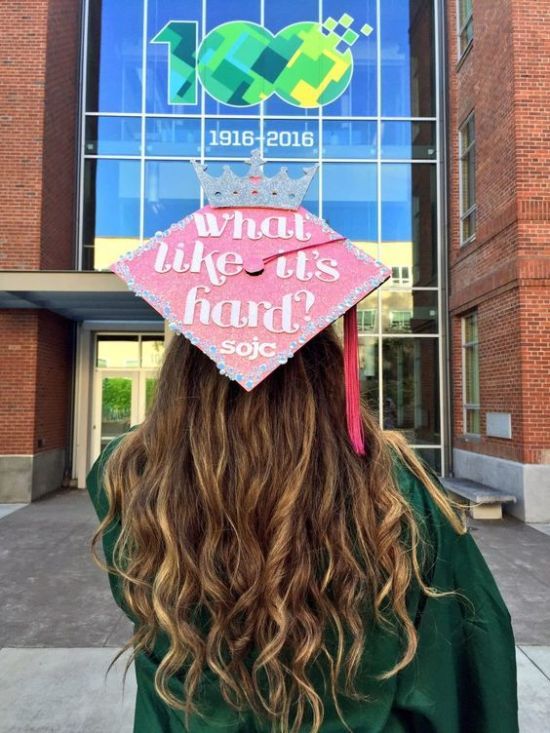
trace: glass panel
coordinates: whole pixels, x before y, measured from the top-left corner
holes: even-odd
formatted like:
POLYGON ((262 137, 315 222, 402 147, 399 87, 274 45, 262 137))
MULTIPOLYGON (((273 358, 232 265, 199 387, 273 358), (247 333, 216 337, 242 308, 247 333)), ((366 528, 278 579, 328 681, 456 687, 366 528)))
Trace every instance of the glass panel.
POLYGON ((478 327, 477 316, 476 312, 464 317, 464 341, 465 343, 478 341, 478 327))
POLYGON ((88 116, 86 120, 86 134, 85 153, 91 155, 103 154, 108 155, 140 155, 141 149, 141 120, 137 117, 106 117, 88 116))
POLYGON ((155 377, 147 377, 145 381, 145 412, 148 413, 154 398, 156 387, 159 380, 155 377))
POLYGON ((357 243, 377 242, 377 201, 376 164, 350 163, 328 163, 323 166, 323 183, 324 203, 323 216, 335 230, 340 232, 357 243))
POLYGON ((323 155, 328 158, 354 158, 377 159, 377 123, 373 121, 336 121, 330 120, 323 122, 323 155))
POLYGON ((479 378, 479 369, 478 345, 465 347, 465 403, 475 405, 479 404, 480 399, 479 378))
POLYGON ((184 4, 179 0, 148 0, 148 19, 147 70, 146 109, 149 113, 171 114, 200 113, 201 87, 196 82, 194 71, 194 46, 201 40, 202 34, 201 24, 202 12, 202 0, 187 0, 184 4), (187 25, 168 26, 172 22, 178 21, 196 22, 197 26, 187 25), (174 102, 173 96, 180 100, 183 95, 187 95, 191 100, 184 104, 174 102))
POLYGON ((234 157, 245 158, 249 156, 252 150, 260 147, 260 129, 258 120, 218 119, 206 118, 205 149, 207 156, 218 157, 234 157))
POLYGON ((152 236, 158 231, 165 231, 172 223, 177 222, 200 207, 200 192, 198 180, 190 163, 185 161, 147 161, 145 170, 144 237, 148 238, 152 236))
POLYGON ((378 345, 378 338, 364 335, 359 333, 359 369, 361 394, 366 400, 372 412, 378 421, 379 411, 379 368, 378 345))
POLYGON ((127 0, 123 3, 118 0, 104 0, 89 3, 86 107, 88 111, 115 112, 139 112, 141 108, 142 84, 143 8, 143 0, 127 0))
POLYGON ((165 346, 163 337, 151 336, 142 336, 141 366, 145 368, 156 368, 160 366, 162 361, 165 346))
POLYGON ((382 164, 382 242, 379 259, 388 267, 401 266, 409 267, 412 274, 412 284, 416 286, 432 287, 437 285, 437 203, 436 166, 425 164, 382 164))
POLYGON ((480 411, 477 409, 466 409, 466 433, 478 435, 480 434, 480 411))
POLYGON ((377 292, 374 292, 358 303, 357 311, 358 329, 360 334, 376 332, 378 329, 378 296, 377 292))
POLYGON ((146 123, 146 154, 153 156, 180 156, 199 157, 201 152, 201 124, 198 118, 183 119, 179 118, 147 118, 146 123))
MULTIPOLYGON (((243 34, 239 39, 239 43, 233 46, 233 54, 229 54, 220 59, 215 67, 209 66, 215 77, 223 80, 224 91, 231 93, 238 97, 247 86, 248 78, 248 72, 254 63, 247 53, 254 49, 254 43, 248 34, 243 34)), ((206 7, 206 29, 208 33, 221 24, 237 20, 246 21, 259 24, 261 19, 260 12, 260 0, 249 0, 245 3, 217 1, 219 2, 208 2, 204 0, 206 7)), ((259 114, 260 108, 259 104, 248 106, 235 106, 228 104, 224 104, 206 93, 205 100, 205 107, 206 113, 238 115, 245 114, 259 114)))
POLYGON ((380 3, 381 11, 381 38, 382 116, 431 116, 435 115, 433 32, 434 34, 433 7, 432 0, 384 0, 380 3))
POLYGON ((436 158, 435 136, 436 132, 435 123, 382 121, 381 158, 410 159, 418 159, 431 160, 436 158))
POLYGON ((106 269, 122 254, 138 246, 139 242, 140 174, 140 161, 118 160, 85 160, 85 166, 83 232, 84 256, 83 269, 106 269))
MULTIPOLYGON (((302 3, 297 3, 286 0, 282 2, 268 2, 264 2, 264 25, 271 33, 276 34, 284 28, 292 24, 305 21, 319 21, 319 5, 318 0, 306 0, 302 3)), ((316 118, 318 114, 318 108, 306 108, 290 104, 273 93, 264 104, 264 112, 269 115, 287 115, 316 118)), ((288 45, 289 53, 294 45, 288 45)), ((311 69, 316 70, 313 63, 311 69)))
POLYGON ((104 368, 126 368, 139 366, 139 340, 138 336, 110 336, 106 335, 97 337, 96 362, 96 366, 104 368))
POLYGON ((264 151, 267 158, 275 157, 287 159, 292 158, 317 158, 319 154, 319 125, 318 121, 286 120, 266 120, 264 124, 264 151))
MULTIPOLYGON (((353 71, 349 85, 343 93, 333 102, 324 106, 323 111, 324 115, 341 116, 375 116, 377 107, 376 52, 377 39, 376 0, 347 0, 344 5, 341 0, 323 0, 322 6, 323 20, 330 18, 339 21, 344 13, 352 17, 353 21, 351 28, 358 36, 350 49, 353 59, 353 71), (361 30, 366 23, 373 29, 367 36, 361 30)), ((338 50, 345 51, 346 45, 342 42, 337 46, 338 50)), ((342 23, 339 23, 335 30, 342 34, 342 23)), ((297 3, 296 7, 300 10, 301 4, 297 3)))
POLYGON ((384 429, 402 429, 410 443, 423 444, 439 443, 440 439, 439 407, 440 403, 438 366, 438 338, 385 338, 383 342, 383 383, 384 405, 384 429))
POLYGON ((402 290, 396 291, 384 290, 382 294, 382 320, 384 332, 399 333, 437 333, 438 328, 437 309, 437 291, 406 291, 402 290))
POLYGON ((441 475, 441 449, 415 449, 418 456, 426 463, 433 468, 438 475, 441 475))
POLYGON ((104 377, 102 381, 101 394, 102 403, 101 408, 101 434, 100 441, 102 450, 114 438, 124 433, 130 428, 131 420, 131 411, 133 379, 125 377, 104 377))

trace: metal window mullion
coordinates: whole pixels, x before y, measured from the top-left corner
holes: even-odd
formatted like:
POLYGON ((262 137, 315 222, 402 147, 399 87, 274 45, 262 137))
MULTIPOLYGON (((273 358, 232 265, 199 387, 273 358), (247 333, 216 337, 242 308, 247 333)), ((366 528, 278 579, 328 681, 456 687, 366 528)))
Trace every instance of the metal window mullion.
MULTIPOLYGON (((323 192, 324 192, 323 179, 324 174, 323 143, 323 109, 321 105, 319 108, 318 121, 318 163, 319 167, 318 178, 319 185, 318 208, 318 216, 322 219, 324 215, 323 192)), ((320 25, 323 21, 323 0, 318 0, 318 21, 320 25)))
POLYGON ((77 235, 76 270, 82 270, 83 262, 83 252, 84 248, 83 241, 84 197, 85 167, 84 155, 85 153, 85 126, 87 102, 87 69, 88 47, 89 23, 89 0, 85 0, 83 12, 82 48, 81 53, 81 80, 80 99, 79 130, 78 189, 78 210, 77 235))
MULTIPOLYGON (((376 125, 377 130, 376 139, 376 174, 377 208, 377 259, 380 259, 382 247, 382 190, 381 145, 382 116, 381 71, 381 0, 376 0, 376 24, 377 28, 376 41, 376 77, 377 81, 376 98, 376 108, 377 112, 376 125)), ((377 296, 378 316, 377 340, 378 356, 378 373, 379 427, 384 430, 384 408, 383 359, 382 309, 382 290, 378 288, 377 296)))
POLYGON ((145 162, 146 140, 146 95, 147 73, 147 53, 148 15, 148 0, 144 0, 143 7, 142 59, 142 83, 141 106, 141 136, 140 161, 140 184, 139 237, 141 243, 144 239, 145 197, 145 162))

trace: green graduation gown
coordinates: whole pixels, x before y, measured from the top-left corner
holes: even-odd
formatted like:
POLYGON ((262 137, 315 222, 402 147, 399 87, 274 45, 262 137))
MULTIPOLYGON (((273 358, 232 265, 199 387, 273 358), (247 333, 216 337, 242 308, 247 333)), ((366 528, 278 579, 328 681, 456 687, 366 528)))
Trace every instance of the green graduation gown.
MULTIPOLYGON (((396 466, 399 486, 413 507, 435 551, 435 561, 426 580, 440 590, 457 590, 470 601, 466 604, 458 594, 445 598, 425 598, 414 585, 409 592, 408 607, 418 632, 419 645, 415 660, 395 677, 383 682, 375 681, 374 676, 391 668, 400 655, 397 637, 382 630, 372 630, 367 637, 367 650, 356 684, 358 689, 369 694, 370 703, 358 703, 342 698, 340 707, 353 733, 518 733, 515 648, 510 616, 490 571, 470 534, 457 535, 414 475, 400 461, 396 466)), ((160 634, 152 654, 140 653, 136 660, 137 692, 134 733, 182 733, 186 731, 181 712, 170 709, 154 691, 154 674, 166 648, 166 639, 160 634)), ((234 733, 269 733, 270 727, 252 715, 232 710, 222 698, 214 675, 207 669, 199 701, 206 718, 190 718, 189 733, 230 731, 234 733)), ((107 500, 101 482, 102 467, 109 454, 121 438, 117 438, 107 446, 88 474, 87 487, 100 521, 107 513, 107 500)), ((345 730, 328 695, 325 701, 325 717, 321 733, 341 733, 345 730)), ((120 525, 115 521, 104 536, 103 545, 106 558, 110 564, 120 525)), ((117 578, 108 575, 115 601, 124 609, 117 578)), ((175 692, 180 682, 172 681, 175 692)), ((309 731, 308 724, 300 730, 309 731)))

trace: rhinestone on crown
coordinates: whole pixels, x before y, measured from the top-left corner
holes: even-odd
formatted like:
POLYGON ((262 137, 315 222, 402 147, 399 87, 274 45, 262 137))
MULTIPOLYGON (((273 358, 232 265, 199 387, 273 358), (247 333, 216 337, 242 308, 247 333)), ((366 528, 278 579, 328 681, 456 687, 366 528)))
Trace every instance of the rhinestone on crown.
POLYGON ((207 165, 198 163, 195 159, 191 161, 211 206, 216 208, 225 207, 263 207, 285 209, 298 209, 317 170, 318 164, 303 169, 304 174, 300 179, 289 178, 286 167, 282 167, 273 177, 265 177, 261 168, 265 162, 262 158, 259 150, 254 150, 250 158, 245 161, 250 167, 248 174, 243 177, 237 176, 228 165, 224 165, 222 176, 214 177, 206 173, 207 165))

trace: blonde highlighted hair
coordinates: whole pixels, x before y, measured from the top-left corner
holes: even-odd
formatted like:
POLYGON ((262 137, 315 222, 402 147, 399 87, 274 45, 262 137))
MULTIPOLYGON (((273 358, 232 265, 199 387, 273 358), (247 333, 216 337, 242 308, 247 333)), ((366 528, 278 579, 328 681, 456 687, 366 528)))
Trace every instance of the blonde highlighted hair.
POLYGON ((218 678, 223 698, 236 709, 249 709, 271 722, 273 732, 296 733, 309 706, 313 733, 319 731, 324 715, 322 692, 313 685, 310 672, 322 660, 326 666, 332 700, 345 728, 337 696, 365 699, 353 684, 364 654, 368 654, 366 619, 399 626, 405 640, 402 657, 384 676, 393 676, 414 659, 418 636, 406 608, 407 591, 415 580, 426 595, 440 594, 423 581, 423 568, 426 558, 415 513, 395 482, 395 461, 405 462, 458 533, 466 531, 454 510, 399 432, 382 431, 367 409, 363 413, 367 456, 358 456, 351 447, 346 431, 341 344, 330 327, 302 347, 296 356, 249 393, 219 374, 214 364, 183 337, 175 337, 167 349, 152 406, 144 422, 124 438, 106 463, 103 479, 110 510, 94 536, 93 548, 114 519, 122 521, 110 571, 119 576, 125 604, 139 623, 127 646, 135 654, 151 651, 160 632, 168 641, 168 648, 156 672, 155 690, 168 705, 187 714, 200 714, 195 699, 203 670, 208 669, 218 678), (177 675, 183 682, 181 698, 168 683, 177 675), (336 641, 333 651, 325 641, 330 632, 336 641), (199 608, 207 624, 197 624, 199 608))

